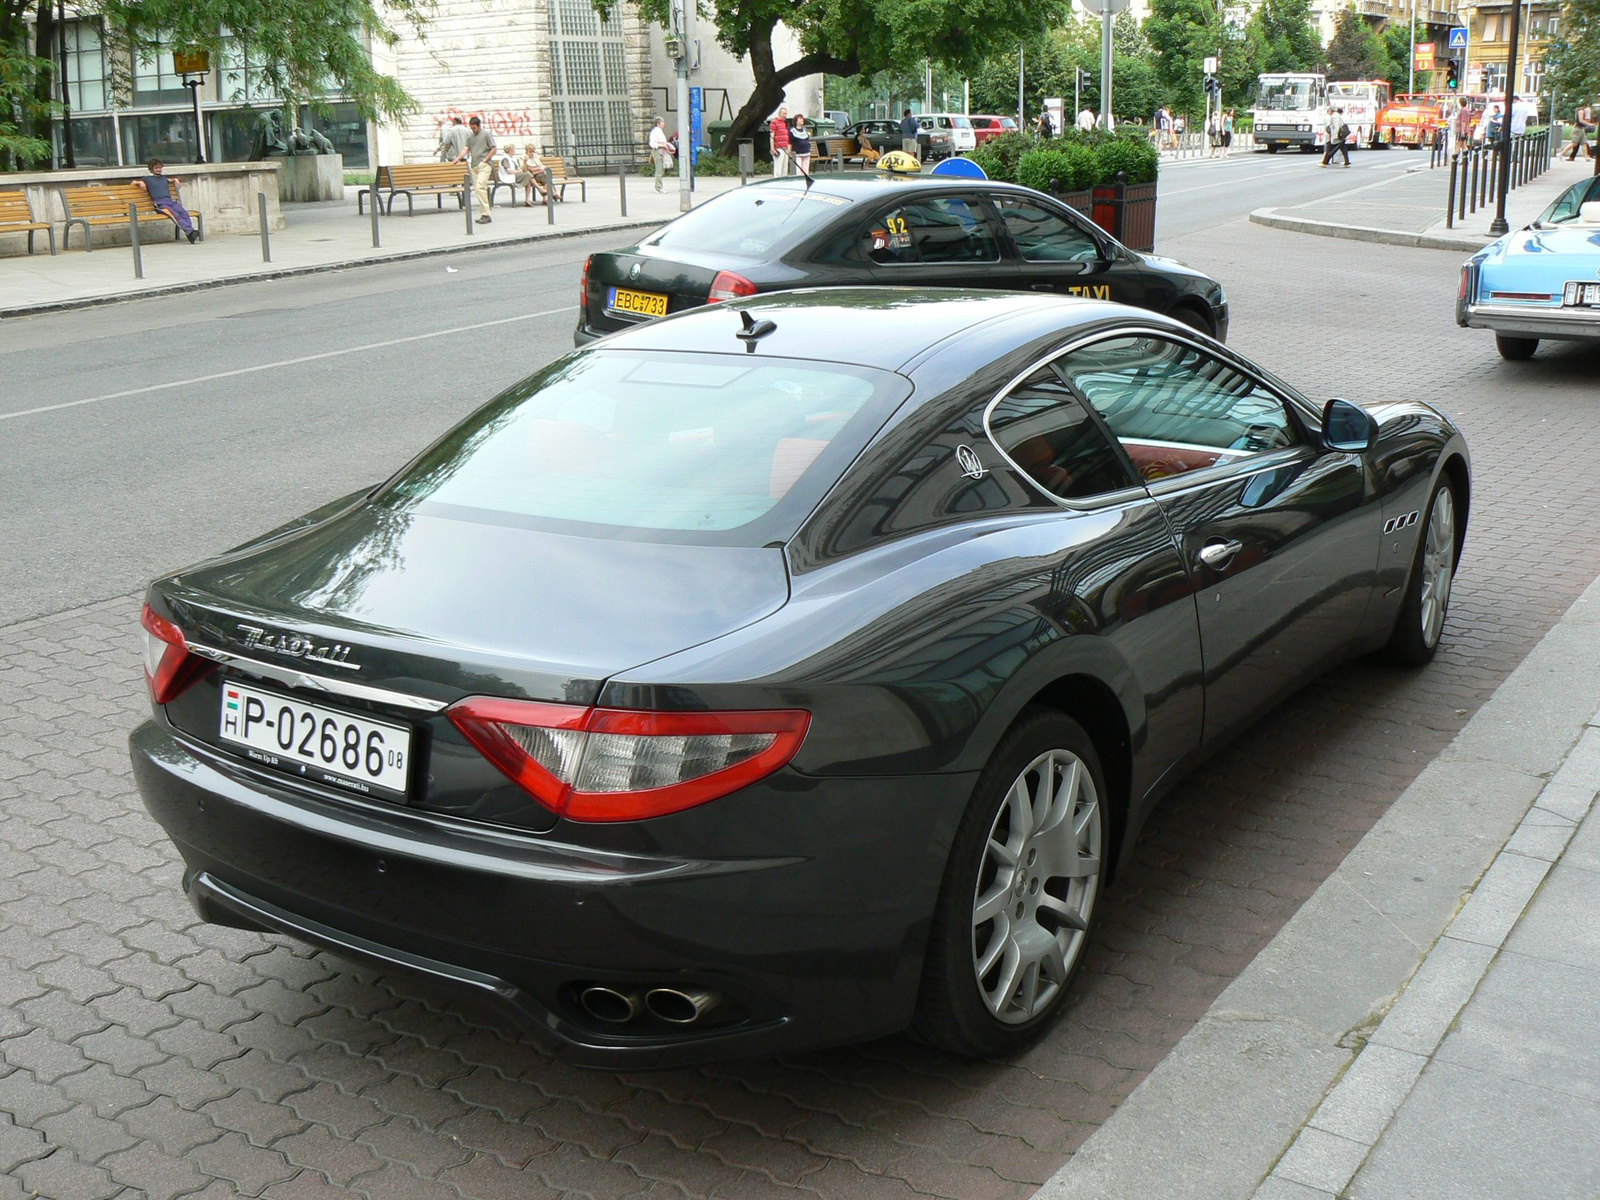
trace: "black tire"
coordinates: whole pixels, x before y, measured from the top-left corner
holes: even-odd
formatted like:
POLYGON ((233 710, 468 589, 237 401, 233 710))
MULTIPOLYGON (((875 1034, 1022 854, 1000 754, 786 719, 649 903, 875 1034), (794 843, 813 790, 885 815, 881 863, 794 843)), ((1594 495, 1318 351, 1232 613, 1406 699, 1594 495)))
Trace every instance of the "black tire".
POLYGON ((1279 152, 1280 146, 1276 144, 1267 144, 1266 149, 1269 154, 1275 154, 1279 152))
POLYGON ((1028 709, 1006 735, 980 776, 953 843, 933 921, 914 1030, 930 1044, 960 1055, 1001 1058, 1025 1048, 1048 1026, 1068 992, 1096 923, 1112 845, 1112 811, 1096 748, 1080 725, 1055 709, 1028 709), (1036 766, 1046 758, 1054 765, 1075 761, 1082 769, 1074 795, 1063 797, 1055 787, 1053 807, 1063 814, 1022 832, 1014 821, 1013 784, 1041 777, 1036 766), (1060 955, 1031 968, 1022 967, 1010 992, 1005 988, 1011 955, 1002 953, 1014 930, 1037 946, 1056 946, 1060 955), (1002 878, 995 849, 997 830, 1018 853, 1018 862, 1002 878), (979 958, 990 952, 1002 956, 981 976, 979 958), (991 919, 978 921, 979 906, 992 907, 998 899, 1000 908, 991 919), (1079 873, 1070 877, 1049 875, 1052 864, 1079 873), (1002 994, 1000 1016, 985 994, 1002 994), (1052 831, 1072 842, 1066 857, 1052 831), (1057 911, 1074 910, 1073 922, 1057 921, 1057 911))
POLYGON ((1187 305, 1181 305, 1170 314, 1173 318, 1188 327, 1208 336, 1215 336, 1213 327, 1207 317, 1191 306, 1187 305))
POLYGON ((1412 667, 1426 665, 1435 657, 1448 609, 1456 565, 1456 549, 1460 539, 1457 523, 1461 507, 1449 481, 1442 478, 1436 486, 1419 528, 1417 544, 1405 591, 1390 638, 1381 652, 1382 657, 1395 664, 1412 667), (1425 618, 1424 608, 1429 590, 1430 539, 1441 496, 1446 497, 1449 505, 1449 537, 1447 571, 1441 600, 1437 578, 1432 583, 1432 597, 1441 610, 1433 620, 1431 609, 1425 618))
POLYGON ((1533 357, 1539 344, 1540 339, 1505 335, 1496 333, 1495 337, 1497 350, 1502 358, 1508 361, 1525 361, 1533 357))

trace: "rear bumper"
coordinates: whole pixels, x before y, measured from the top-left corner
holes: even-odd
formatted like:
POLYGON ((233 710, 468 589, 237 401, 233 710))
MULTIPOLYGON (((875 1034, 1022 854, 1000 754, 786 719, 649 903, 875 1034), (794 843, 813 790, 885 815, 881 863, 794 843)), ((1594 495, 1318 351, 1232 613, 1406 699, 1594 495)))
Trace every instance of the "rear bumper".
POLYGON ((729 807, 727 826, 738 831, 760 812, 781 828, 792 824, 799 853, 783 857, 617 852, 558 842, 562 830, 541 837, 441 821, 397 807, 333 803, 308 796, 150 721, 129 739, 134 775, 145 804, 186 860, 184 888, 203 919, 282 932, 345 955, 424 975, 499 1002, 548 1050, 581 1065, 612 1068, 665 1066, 863 1040, 903 1028, 913 1014, 927 931, 950 839, 973 781, 966 775, 886 779, 818 779, 780 772, 781 785, 729 807), (592 982, 633 992, 658 986, 717 992, 725 1001, 698 1026, 676 1027, 645 1017, 621 1026, 599 1022, 577 1004, 578 987, 592 982))
POLYGON ((1458 324, 1471 328, 1489 329, 1497 333, 1550 340, 1600 340, 1600 310, 1588 309, 1532 308, 1480 304, 1465 306, 1464 314, 1458 314, 1458 324))

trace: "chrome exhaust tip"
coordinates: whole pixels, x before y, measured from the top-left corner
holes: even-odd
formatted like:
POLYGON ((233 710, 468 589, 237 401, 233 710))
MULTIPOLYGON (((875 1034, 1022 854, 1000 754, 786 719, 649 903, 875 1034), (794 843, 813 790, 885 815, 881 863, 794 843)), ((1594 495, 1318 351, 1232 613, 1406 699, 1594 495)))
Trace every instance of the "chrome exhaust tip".
POLYGON ((598 1020, 618 1024, 628 1022, 638 1015, 640 1007, 636 994, 625 992, 607 986, 593 985, 583 989, 579 997, 581 1005, 588 1014, 598 1020))
POLYGON ((673 1024, 684 1025, 693 1024, 718 1005, 722 999, 719 993, 707 991, 670 988, 653 988, 646 993, 644 1003, 649 1012, 660 1020, 673 1024))

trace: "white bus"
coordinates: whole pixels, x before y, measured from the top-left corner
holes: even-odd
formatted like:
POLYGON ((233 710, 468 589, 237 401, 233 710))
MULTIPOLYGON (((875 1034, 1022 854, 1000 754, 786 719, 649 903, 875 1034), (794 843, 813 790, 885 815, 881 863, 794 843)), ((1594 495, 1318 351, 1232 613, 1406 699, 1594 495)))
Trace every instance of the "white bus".
POLYGON ((1313 73, 1265 73, 1258 76, 1252 113, 1255 143, 1274 153, 1285 147, 1298 147, 1306 152, 1316 150, 1324 138, 1328 112, 1328 87, 1325 75, 1313 73))
POLYGON ((1378 114, 1389 103, 1391 87, 1387 81, 1377 80, 1335 81, 1327 85, 1329 107, 1343 110, 1343 120, 1351 129, 1355 146, 1371 146, 1375 144, 1375 132, 1378 114))

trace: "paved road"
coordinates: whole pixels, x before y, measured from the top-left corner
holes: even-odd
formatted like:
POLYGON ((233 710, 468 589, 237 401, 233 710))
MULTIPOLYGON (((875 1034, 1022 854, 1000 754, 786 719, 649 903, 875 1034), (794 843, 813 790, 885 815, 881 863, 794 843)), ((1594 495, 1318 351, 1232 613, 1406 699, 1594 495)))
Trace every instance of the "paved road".
POLYGON ((1600 486, 1587 449, 1600 435, 1593 387, 1600 351, 1562 348, 1516 367, 1498 361, 1487 338, 1450 325, 1456 256, 1302 237, 1230 221, 1167 240, 1164 248, 1226 280, 1234 303, 1234 343, 1314 393, 1370 398, 1405 390, 1455 412, 1473 440, 1477 488, 1468 552, 1441 658, 1415 675, 1355 664, 1329 675, 1220 755, 1161 808, 1113 895, 1075 997, 1040 1045, 1010 1063, 953 1061, 900 1039, 788 1059, 626 1075, 575 1072, 528 1050, 492 1012, 280 939, 196 925, 178 894, 178 861, 140 808, 127 779, 123 738, 143 712, 131 594, 145 578, 380 476, 480 399, 566 346, 581 243, 362 273, 214 292, 8 326, 0 364, 12 384, 0 404, 0 536, 8 566, 0 582, 0 1064, 0 1197, 319 1196, 764 1196, 786 1188, 833 1197, 1022 1197, 1051 1173, 1165 1053, 1592 578, 1600 544, 1600 486))

